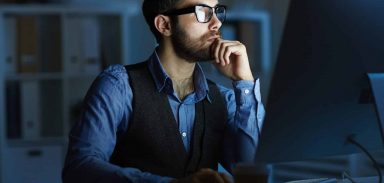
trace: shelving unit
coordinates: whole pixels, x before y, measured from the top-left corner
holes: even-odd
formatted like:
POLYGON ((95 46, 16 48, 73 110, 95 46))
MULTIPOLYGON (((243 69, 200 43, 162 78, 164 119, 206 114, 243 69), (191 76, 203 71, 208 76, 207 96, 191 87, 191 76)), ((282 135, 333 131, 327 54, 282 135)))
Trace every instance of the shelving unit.
POLYGON ((0 59, 0 120, 0 183, 24 183, 33 182, 46 183, 61 182, 61 171, 66 151, 68 133, 77 115, 80 104, 87 90, 99 72, 107 66, 113 64, 128 64, 138 62, 146 58, 146 53, 138 52, 136 46, 131 46, 134 41, 140 40, 140 46, 154 47, 154 41, 149 32, 140 32, 144 37, 137 38, 137 30, 142 30, 146 22, 137 20, 142 17, 139 3, 129 2, 125 5, 109 3, 105 6, 40 5, 36 4, 14 5, 0 5, 0 59), (132 24, 132 22, 141 22, 141 24, 132 24))

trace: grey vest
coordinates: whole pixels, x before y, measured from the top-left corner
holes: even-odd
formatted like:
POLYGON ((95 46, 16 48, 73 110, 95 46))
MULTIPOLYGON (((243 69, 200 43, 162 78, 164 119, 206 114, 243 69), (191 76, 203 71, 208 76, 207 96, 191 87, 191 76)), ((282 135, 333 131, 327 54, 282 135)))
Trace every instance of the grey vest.
POLYGON ((148 69, 147 61, 134 65, 126 66, 130 80, 129 81, 133 92, 133 115, 127 131, 118 133, 117 142, 115 149, 110 161, 114 164, 124 167, 134 167, 146 172, 150 172, 159 175, 179 178, 193 173, 202 168, 208 168, 217 169, 217 164, 221 154, 223 134, 226 127, 227 113, 225 102, 216 85, 212 82, 208 81, 211 103, 206 99, 196 104, 196 113, 194 126, 190 144, 190 152, 186 152, 175 120, 167 96, 164 92, 159 93, 148 69))

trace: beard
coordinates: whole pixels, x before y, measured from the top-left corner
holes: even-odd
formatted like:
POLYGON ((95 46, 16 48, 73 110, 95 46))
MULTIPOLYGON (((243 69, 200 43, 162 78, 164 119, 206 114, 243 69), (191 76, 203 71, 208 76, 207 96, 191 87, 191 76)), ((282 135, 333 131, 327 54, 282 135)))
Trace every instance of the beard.
POLYGON ((173 33, 171 39, 176 55, 188 61, 193 62, 198 62, 209 61, 213 59, 213 54, 211 53, 211 49, 212 43, 210 44, 206 44, 207 40, 211 37, 220 34, 218 31, 212 31, 202 36, 198 39, 191 39, 189 35, 186 32, 186 31, 181 28, 177 22, 175 22, 172 26, 173 33))

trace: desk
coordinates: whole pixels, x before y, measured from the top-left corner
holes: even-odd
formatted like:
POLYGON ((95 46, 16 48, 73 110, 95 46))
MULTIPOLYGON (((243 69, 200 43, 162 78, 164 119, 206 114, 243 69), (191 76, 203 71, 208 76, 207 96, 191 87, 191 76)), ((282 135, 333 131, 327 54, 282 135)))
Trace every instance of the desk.
MULTIPOLYGON (((351 181, 347 179, 339 180, 341 179, 327 178, 321 178, 317 179, 314 179, 302 180, 286 182, 289 183, 351 183, 351 181)), ((363 177, 353 178, 354 181, 358 183, 374 183, 378 182, 378 178, 377 176, 373 176, 371 177, 363 177)))
MULTIPOLYGON (((309 183, 313 182, 322 183, 350 183, 349 179, 342 180, 343 172, 347 172, 357 183, 374 183, 378 182, 377 172, 371 165, 371 163, 364 154, 352 154, 350 155, 336 156, 304 161, 290 162, 279 163, 262 167, 255 167, 255 165, 245 164, 238 165, 233 172, 235 179, 238 183, 260 182, 277 183, 288 182, 295 183, 309 183), (333 181, 324 182, 314 181, 321 178, 323 179, 328 178, 333 178, 333 181)), ((376 152, 371 154, 375 157, 379 164, 384 164, 384 152, 376 152)))

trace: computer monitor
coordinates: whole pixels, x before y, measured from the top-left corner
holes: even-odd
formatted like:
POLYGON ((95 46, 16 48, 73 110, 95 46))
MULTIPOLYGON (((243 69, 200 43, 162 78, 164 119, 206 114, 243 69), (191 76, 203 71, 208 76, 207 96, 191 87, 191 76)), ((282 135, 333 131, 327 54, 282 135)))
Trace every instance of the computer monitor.
POLYGON ((355 134, 355 139, 370 151, 382 150, 384 146, 382 130, 376 110, 370 84, 367 73, 384 73, 384 20, 384 0, 291 0, 282 40, 279 51, 266 105, 266 115, 255 159, 256 163, 271 163, 303 160, 362 152, 357 147, 347 142, 347 137, 355 134))

